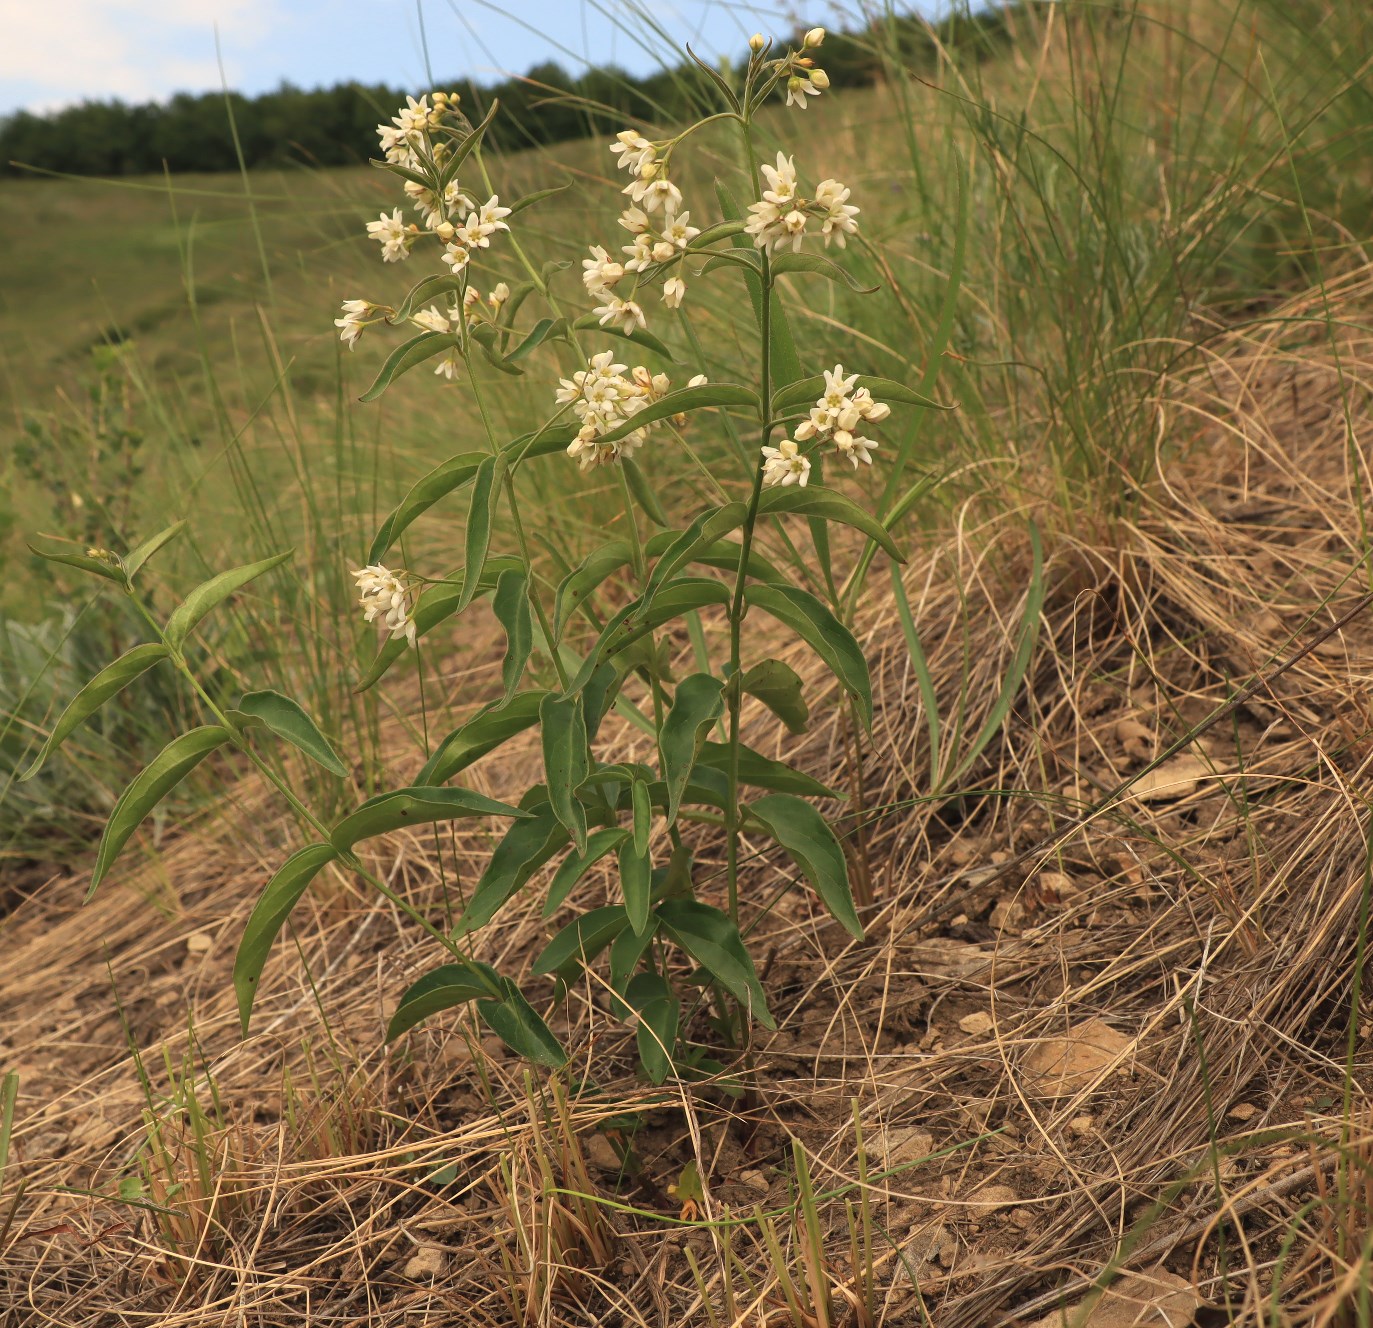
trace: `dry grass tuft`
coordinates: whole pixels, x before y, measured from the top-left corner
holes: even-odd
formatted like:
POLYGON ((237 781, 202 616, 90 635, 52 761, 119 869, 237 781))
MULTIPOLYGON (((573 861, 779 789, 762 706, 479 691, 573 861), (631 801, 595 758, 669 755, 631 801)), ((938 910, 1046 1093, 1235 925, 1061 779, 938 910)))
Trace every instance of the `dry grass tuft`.
MULTIPOLYGON (((550 1017, 576 1051, 570 1088, 538 1080, 462 1018, 436 1022, 391 1052, 377 1046, 388 1005, 430 957, 384 903, 335 878, 313 892, 266 977, 252 1037, 239 1041, 228 981, 233 945, 256 889, 292 839, 245 783, 226 832, 189 834, 84 911, 80 878, 52 879, 9 916, 0 972, 5 1060, 21 1077, 6 1195, 24 1187, 0 1256, 0 1303, 14 1324, 626 1324, 936 1324, 943 1328, 1058 1321, 1110 1268, 1130 1274, 1077 1321, 1169 1323, 1203 1302, 1238 1324, 1339 1322, 1368 1293, 1373 1127, 1366 1092, 1369 1035, 1354 983, 1367 890, 1373 618, 1358 615, 1287 669, 1276 669, 1368 589, 1363 444, 1373 418, 1373 337, 1356 326, 1373 290, 1364 270, 1239 331, 1218 335, 1156 393, 1159 470, 1113 531, 1049 539, 1040 644, 1011 718, 952 795, 933 799, 922 699, 890 595, 874 590, 861 620, 877 686, 879 729, 862 762, 863 833, 852 837, 876 896, 866 943, 851 942, 795 889, 767 908, 783 879, 766 856, 752 862, 753 934, 780 1031, 754 1045, 741 1096, 718 1084, 654 1091, 633 1080, 632 1033, 614 1028, 594 978, 571 991, 550 1017), (1231 714, 1103 809, 1101 799, 1266 670, 1270 680, 1231 714), (799 1147, 815 1202, 797 1204, 799 1147)), ((952 536, 912 561, 904 576, 942 708, 972 734, 994 705, 1027 593, 1026 514, 989 515, 975 502, 952 536)), ((459 903, 490 845, 472 833, 393 837, 374 863, 394 888, 437 917, 459 903)), ((810 767, 834 780, 856 780, 846 717, 813 659, 793 650, 820 720, 801 745, 810 767)), ((533 900, 515 903, 477 940, 480 956, 514 972, 547 934, 533 900)), ((520 787, 519 752, 480 771, 490 793, 520 787)), ((490 680, 495 646, 467 640, 458 667, 490 680)))

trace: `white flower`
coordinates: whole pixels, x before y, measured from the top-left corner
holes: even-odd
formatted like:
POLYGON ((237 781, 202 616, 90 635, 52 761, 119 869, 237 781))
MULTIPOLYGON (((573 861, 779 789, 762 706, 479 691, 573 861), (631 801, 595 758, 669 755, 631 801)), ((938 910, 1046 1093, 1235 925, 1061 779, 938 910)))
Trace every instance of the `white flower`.
POLYGON ((709 381, 707 375, 703 374, 697 374, 688 381, 687 387, 696 387, 706 385, 709 381))
POLYGON ((685 283, 681 277, 673 277, 665 281, 662 290, 663 303, 671 308, 679 308, 684 298, 686 289, 685 283))
POLYGON ((410 616, 409 594, 400 576, 379 564, 365 566, 353 573, 366 622, 371 622, 380 616, 392 639, 403 637, 413 646, 416 639, 416 627, 410 616))
POLYGON ((871 465, 872 461, 871 453, 879 446, 876 441, 852 433, 846 429, 840 428, 835 431, 832 439, 839 453, 850 461, 855 470, 860 462, 871 465))
POLYGON ((808 220, 806 214, 798 209, 792 209, 783 216, 780 221, 781 234, 774 242, 774 247, 779 250, 785 247, 789 241, 794 252, 800 251, 808 220))
POLYGON ((700 228, 689 225, 690 211, 684 211, 679 214, 669 212, 665 217, 661 233, 663 239, 679 250, 685 250, 691 240, 701 233, 700 228))
POLYGON ((619 323, 626 334, 646 327, 646 317, 637 302, 610 295, 605 304, 596 307, 594 311, 602 327, 612 323, 619 323))
POLYGON ((469 213, 463 225, 457 229, 456 240, 468 249, 489 247, 490 237, 499 231, 509 231, 509 225, 502 219, 511 214, 511 209, 500 206, 498 197, 494 195, 479 209, 469 213))
POLYGON ((638 207, 632 206, 626 208, 618 220, 618 224, 633 234, 637 235, 649 228, 649 219, 646 213, 638 207))
POLYGON ((497 284, 488 295, 488 303, 494 312, 497 312, 510 297, 511 292, 507 283, 502 281, 497 284))
POLYGON ((590 250, 591 258, 582 260, 584 286, 591 295, 603 295, 624 275, 625 269, 623 265, 611 259, 607 250, 601 246, 592 246, 590 250))
POLYGON ((457 349, 453 348, 439 361, 434 370, 435 375, 443 377, 451 381, 456 379, 461 367, 461 358, 457 349))
POLYGON ((343 317, 333 320, 336 327, 340 328, 340 339, 350 350, 354 348, 366 325, 366 319, 373 306, 367 300, 353 299, 343 302, 342 307, 343 317))
POLYGON ((630 196, 633 203, 642 205, 645 212, 649 214, 660 211, 675 213, 681 208, 683 197, 679 188, 667 177, 660 177, 651 179, 638 179, 621 191, 630 196))
POLYGON ((768 183, 768 189, 763 192, 762 197, 767 202, 780 205, 793 199, 796 195, 797 178, 793 159, 786 157, 780 150, 777 155, 775 167, 765 163, 761 164, 761 170, 768 183))
POLYGON ((803 47, 810 49, 818 48, 823 42, 827 31, 822 27, 817 26, 807 30, 803 40, 803 47))
POLYGON ((619 157, 618 165, 636 175, 640 173, 645 165, 653 162, 655 157, 655 147, 653 143, 634 130, 625 130, 617 133, 617 141, 610 145, 610 152, 619 157))
POLYGON ((822 234, 827 248, 833 239, 841 249, 846 246, 846 236, 857 233, 858 227, 856 218, 861 209, 846 202, 852 191, 836 180, 828 179, 816 186, 814 205, 822 212, 822 234))
POLYGON ((800 454, 798 445, 793 440, 785 439, 776 447, 763 447, 764 467, 763 483, 768 486, 796 484, 801 487, 806 487, 812 463, 800 454))
POLYGON ((412 315, 412 321, 417 325, 429 331, 440 332, 447 332, 450 328, 449 317, 435 307, 431 306, 412 315))
POLYGON ((366 230, 371 237, 382 245, 382 256, 384 261, 400 261, 408 258, 415 235, 407 230, 400 209, 396 207, 391 214, 381 213, 377 221, 367 223, 366 230))
POLYGON ((622 246, 622 252, 627 255, 627 259, 623 267, 625 272, 635 272, 643 270, 652 260, 652 254, 653 242, 647 233, 637 235, 634 244, 627 246, 622 246))
POLYGON ((404 192, 412 201, 428 230, 436 230, 453 215, 465 214, 476 209, 476 204, 462 192, 456 180, 450 182, 445 188, 442 207, 432 191, 412 180, 406 180, 403 185, 404 192))
POLYGON ((442 259, 450 267, 455 274, 465 269, 470 261, 471 256, 469 250, 461 244, 455 243, 446 244, 442 259))
POLYGON ((795 106, 803 111, 807 106, 806 97, 820 96, 820 88, 814 85, 809 79, 794 75, 787 80, 786 106, 795 106))
POLYGON ((764 248, 776 242, 781 232, 781 210, 776 204, 765 201, 758 201, 749 205, 749 216, 745 224, 745 232, 753 236, 756 248, 764 248))

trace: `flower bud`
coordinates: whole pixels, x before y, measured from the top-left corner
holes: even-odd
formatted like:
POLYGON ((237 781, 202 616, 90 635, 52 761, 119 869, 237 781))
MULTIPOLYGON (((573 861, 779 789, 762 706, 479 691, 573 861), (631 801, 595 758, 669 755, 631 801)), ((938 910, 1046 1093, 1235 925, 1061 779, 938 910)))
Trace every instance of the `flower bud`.
POLYGON ((676 247, 671 242, 660 240, 654 244, 651 252, 653 260, 660 263, 667 262, 672 259, 676 251, 676 247))
POLYGON ((697 374, 688 381, 687 387, 696 387, 708 384, 708 377, 704 374, 697 374))
POLYGON ((748 44, 751 51, 756 54, 761 52, 764 48, 766 44, 764 36, 760 33, 755 33, 749 40, 748 44))
POLYGON ((434 232, 444 243, 451 241, 455 232, 455 228, 450 221, 444 220, 439 223, 435 228, 434 232))
POLYGON ((810 71, 809 76, 810 82, 816 87, 823 90, 830 88, 830 79, 826 72, 820 68, 816 68, 810 71))
POLYGON ((824 27, 814 27, 806 32, 803 41, 803 46, 810 49, 817 48, 823 43, 826 34, 824 27))

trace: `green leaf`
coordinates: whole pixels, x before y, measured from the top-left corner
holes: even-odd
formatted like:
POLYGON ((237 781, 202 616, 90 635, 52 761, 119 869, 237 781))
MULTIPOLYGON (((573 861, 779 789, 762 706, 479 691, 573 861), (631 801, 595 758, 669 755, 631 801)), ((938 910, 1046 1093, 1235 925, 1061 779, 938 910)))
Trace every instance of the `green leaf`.
POLYGON ((339 856, 332 845, 317 843, 305 847, 288 857, 271 878, 250 914, 237 950, 233 972, 242 1032, 246 1037, 260 976, 273 943, 290 914, 316 875, 339 856))
POLYGON ((430 275, 412 286, 389 320, 393 324, 398 324, 412 317, 419 308, 447 295, 459 293, 463 289, 464 279, 456 273, 446 273, 441 275, 430 275))
POLYGON ((114 582, 122 586, 127 586, 128 580, 122 565, 82 554, 76 554, 48 551, 29 543, 30 551, 47 561, 69 566, 114 582))
POLYGON ((455 934, 467 934, 487 924, 504 905, 536 872, 556 855, 569 841, 568 833, 558 822, 551 806, 545 802, 534 809, 529 817, 512 825, 495 849, 462 916, 455 927, 455 934))
POLYGON ((637 330, 631 333, 624 332, 620 327, 613 325, 602 326, 594 313, 579 317, 572 325, 576 330, 593 330, 602 335, 608 335, 628 341, 655 352, 671 363, 673 358, 668 348, 660 339, 644 330, 637 330))
POLYGON ((719 507, 703 511, 663 550, 645 587, 643 601, 646 609, 659 588, 694 558, 698 551, 714 546, 722 537, 743 525, 748 515, 748 507, 742 502, 734 501, 719 507))
POLYGON ((641 1061, 653 1084, 662 1084, 670 1073, 679 1030, 680 1003, 665 979, 657 973, 641 973, 632 978, 625 992, 625 1003, 637 1013, 636 1041, 641 1061))
MULTIPOLYGON (((646 845, 641 853, 636 846, 636 837, 632 836, 620 843, 618 854, 621 887, 630 924, 636 935, 643 935, 648 925, 652 886, 651 862, 646 845)), ((631 787, 636 791, 647 786, 636 780, 631 787)))
POLYGON ((588 835, 587 848, 583 851, 572 851, 560 866, 550 884, 542 915, 547 919, 560 907, 575 886, 595 864, 615 849, 630 835, 620 827, 596 829, 588 835))
MULTIPOLYGON (((742 547, 740 543, 725 538, 699 548, 692 555, 690 561, 723 569, 737 574, 742 547)), ((755 579, 771 583, 789 583, 785 575, 759 553, 756 541, 751 549, 747 567, 747 575, 755 579)), ((645 555, 649 560, 660 558, 667 548, 679 539, 682 532, 671 530, 655 532, 644 544, 645 555)))
POLYGON ((489 454, 484 452, 467 452, 451 457, 430 471, 415 483, 402 501, 384 521, 373 540, 367 560, 370 565, 380 563, 392 545, 416 518, 443 497, 471 481, 481 463, 489 454))
POLYGON ((506 634, 506 648, 502 663, 502 677, 504 689, 503 704, 508 703, 516 693, 532 649, 533 629, 527 577, 522 569, 511 568, 499 575, 492 607, 506 634))
POLYGON ((20 777, 20 783, 31 779, 54 751, 107 701, 145 672, 171 653, 159 642, 137 645, 105 667, 84 685, 63 711, 41 749, 27 769, 20 777))
POLYGON ((423 785, 442 784, 483 756, 538 722, 539 707, 547 692, 543 690, 532 690, 515 694, 510 700, 490 703, 442 740, 418 775, 416 780, 423 785))
POLYGON ((698 754, 711 728, 724 713, 723 683, 709 674, 699 673, 688 676, 678 685, 671 708, 663 722, 660 737, 662 772, 668 795, 667 816, 668 825, 675 824, 682 796, 698 754))
POLYGON ((142 567, 162 548, 178 536, 186 528, 187 520, 178 521, 140 543, 123 556, 122 560, 127 576, 131 580, 142 567))
POLYGON ((232 738, 229 729, 216 725, 197 727, 174 739, 137 775, 120 796, 109 816, 98 847, 92 878, 86 897, 90 899, 135 830, 160 801, 203 759, 232 738))
POLYGON ((765 996, 758 982, 754 966, 736 926, 719 910, 693 899, 669 899, 658 905, 657 914, 668 933, 709 975, 745 1006, 753 1017, 770 1030, 776 1026, 767 1008, 765 996))
POLYGON ((366 403, 378 399, 394 380, 419 364, 459 346, 461 342, 459 334, 450 332, 426 331, 405 341, 389 355, 371 386, 358 398, 359 402, 366 403))
MULTIPOLYGON (((463 576, 427 585, 416 602, 411 616, 417 630, 417 639, 421 639, 438 624, 457 612, 467 577, 463 576)), ((387 638, 381 646, 366 674, 358 682, 355 691, 362 692, 374 685, 410 647, 405 637, 387 638)), ((511 557, 497 556, 488 558, 484 570, 477 580, 476 594, 494 589, 500 574, 507 569, 521 567, 519 560, 511 557)))
POLYGON ((632 832, 634 852, 641 856, 647 856, 652 825, 652 807, 648 781, 641 778, 634 778, 631 783, 632 832))
POLYGON ((569 832, 579 851, 586 849, 587 833, 585 810, 574 792, 590 773, 587 729, 583 709, 577 696, 561 696, 551 693, 542 700, 540 718, 544 767, 549 799, 559 821, 569 832))
POLYGON ((609 442, 620 439, 644 426, 677 414, 686 414, 696 410, 725 406, 749 406, 755 413, 761 409, 759 398, 751 389, 737 384, 708 384, 692 387, 685 387, 669 392, 629 418, 626 422, 600 436, 599 441, 609 442))
POLYGON ((480 583, 489 550, 491 531, 499 505, 500 485, 508 464, 508 456, 502 452, 485 458, 478 468, 473 483, 465 538, 464 583, 455 611, 461 613, 471 601, 480 583))
POLYGON ((556 1069, 566 1064, 568 1057, 561 1045, 513 982, 508 985, 507 995, 501 1002, 478 1001, 478 1009, 482 1018, 497 1036, 520 1055, 533 1063, 556 1069))
POLYGON ((443 965, 420 978, 406 990, 396 1008, 387 1028, 386 1041, 391 1042, 420 1023, 435 1014, 478 999, 505 996, 500 983, 488 966, 475 963, 451 962, 443 965))
POLYGON ((861 531, 878 544, 897 562, 906 562, 905 558, 885 527, 873 516, 843 494, 824 487, 772 486, 761 492, 758 510, 760 514, 793 513, 848 525, 861 531))
MULTIPOLYGON (((738 767, 739 781, 745 785, 813 797, 842 798, 842 794, 806 774, 783 763, 764 756, 741 742, 739 746, 738 767)), ((724 773, 729 769, 729 749, 727 743, 705 742, 697 759, 698 765, 724 773)))
POLYGON ((633 556, 630 544, 623 540, 613 540, 592 551, 558 586, 555 597, 554 614, 554 627, 559 636, 572 615, 608 577, 621 568, 631 564, 633 556))
MULTIPOLYGON (((876 400, 933 409, 952 410, 955 406, 942 404, 894 380, 868 375, 858 375, 855 387, 866 387, 876 400)), ((772 409, 774 415, 780 415, 792 408, 811 403, 824 393, 826 380, 822 374, 792 381, 773 394, 772 409)))
POLYGON ((565 982, 584 964, 588 964, 612 942, 619 933, 629 926, 629 919, 624 906, 616 904, 594 909, 574 920, 558 932, 534 961, 531 970, 534 974, 556 973, 565 982))
POLYGON ((266 728, 297 748, 331 773, 341 778, 347 776, 347 771, 328 742, 309 716, 295 701, 274 690, 262 690, 245 694, 232 718, 242 717, 266 728))
POLYGON ((537 322, 515 347, 511 349, 505 357, 508 362, 517 362, 524 358, 545 341, 559 334, 560 328, 565 329, 565 323, 560 319, 543 318, 537 322))
POLYGON ((871 685, 866 660, 855 638, 817 598, 795 587, 754 584, 746 588, 745 598, 750 607, 762 609, 789 627, 814 649, 857 703, 866 728, 871 731, 872 715, 871 685))
POLYGON ((752 667, 743 674, 740 683, 742 691, 760 700, 781 719, 791 733, 798 735, 807 731, 810 710, 804 698, 801 679, 794 669, 782 661, 769 658, 752 667))
POLYGON ((810 804, 788 794, 779 793, 766 796, 746 805, 746 817, 756 822, 781 845, 797 864, 832 914, 855 939, 863 939, 864 932, 855 910, 849 884, 847 866, 839 841, 820 813, 810 804))
MULTIPOLYGON (((620 931, 610 946, 609 957, 609 974, 611 989, 618 995, 624 993, 642 957, 650 945, 659 925, 659 919, 653 914, 642 932, 635 932, 632 926, 620 931)), ((611 1001, 612 1011, 616 1017, 623 1018, 628 1014, 628 1008, 618 998, 611 1001)))
POLYGON ((515 214, 546 199, 566 191, 571 185, 564 185, 535 191, 518 199, 509 205, 511 214, 515 214))
POLYGON ((195 588, 173 612, 167 622, 164 633, 168 646, 178 651, 196 625, 224 600, 248 583, 285 562, 292 556, 293 549, 284 553, 221 573, 195 588))
POLYGON ((669 526, 669 521, 638 463, 632 457, 624 456, 620 461, 630 493, 638 505, 653 522, 661 527, 669 526))
POLYGON ((615 664, 604 662, 595 668, 580 694, 589 742, 594 739, 606 715, 615 703, 625 675, 624 671, 615 664))
POLYGON ((481 816, 501 816, 524 818, 528 813, 470 790, 445 786, 413 786, 378 795, 366 801, 336 825, 330 834, 331 843, 340 851, 348 851, 359 841, 409 826, 481 816))
POLYGON ((442 194, 448 185, 456 176, 463 163, 479 144, 498 111, 500 102, 494 98, 487 113, 443 163, 439 179, 440 188, 438 192, 442 194))
POLYGON ((771 261, 773 274, 800 273, 820 276, 846 285, 855 292, 866 294, 874 293, 879 287, 865 286, 844 267, 821 255, 802 252, 776 254, 771 261))

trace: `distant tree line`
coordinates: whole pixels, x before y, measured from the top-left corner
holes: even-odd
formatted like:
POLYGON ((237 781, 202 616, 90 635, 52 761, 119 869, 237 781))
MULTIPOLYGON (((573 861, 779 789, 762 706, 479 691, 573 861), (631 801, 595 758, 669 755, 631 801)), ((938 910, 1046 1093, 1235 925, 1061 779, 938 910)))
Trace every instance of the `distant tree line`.
MULTIPOLYGON (((297 163, 321 166, 357 164, 377 155, 376 126, 417 90, 346 82, 326 89, 304 90, 288 85, 251 98, 238 93, 178 94, 165 103, 126 104, 118 100, 85 102, 43 116, 21 111, 0 121, 0 174, 27 175, 23 167, 85 175, 122 175, 188 171, 209 172, 238 170, 240 154, 247 168, 297 163)), ((498 150, 543 145, 620 129, 630 120, 673 124, 720 100, 709 74, 690 61, 641 77, 609 65, 574 76, 552 61, 495 84, 478 85, 465 78, 435 85, 461 94, 469 114, 498 98, 503 108, 487 137, 498 150)), ((1010 40, 1016 6, 953 15, 931 28, 920 18, 902 16, 883 18, 862 31, 830 33, 817 57, 836 89, 877 82, 887 62, 918 68, 933 66, 939 45, 990 58, 1010 40)))

